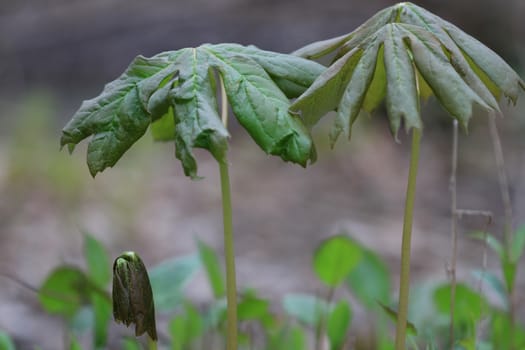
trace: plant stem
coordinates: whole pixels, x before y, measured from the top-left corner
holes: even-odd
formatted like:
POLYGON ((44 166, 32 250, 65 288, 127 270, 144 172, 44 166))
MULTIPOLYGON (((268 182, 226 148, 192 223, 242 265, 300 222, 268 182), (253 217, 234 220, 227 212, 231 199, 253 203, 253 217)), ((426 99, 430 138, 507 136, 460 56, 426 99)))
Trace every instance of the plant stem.
POLYGON ((512 234, 513 230, 512 219, 513 215, 512 210, 512 206, 510 196, 509 185, 505 168, 502 146, 495 119, 495 116, 492 112, 489 116, 489 125, 496 163, 498 174, 499 185, 503 203, 505 220, 504 227, 504 243, 507 254, 509 252, 512 239, 512 234))
MULTIPOLYGON (((495 119, 496 117, 494 113, 490 113, 489 118, 489 125, 498 174, 498 179, 504 210, 505 219, 503 237, 505 253, 505 260, 510 256, 511 247, 513 238, 513 227, 512 220, 513 216, 512 207, 510 196, 509 185, 506 173, 502 147, 495 119)), ((509 312, 510 314, 510 325, 511 349, 515 349, 515 334, 516 316, 515 311, 517 308, 517 301, 513 283, 512 287, 508 291, 508 296, 510 304, 509 312)))
MULTIPOLYGON (((226 271, 227 316, 227 350, 237 350, 237 296, 235 260, 233 232, 232 213, 231 197, 229 173, 228 161, 226 155, 219 163, 223 214, 224 236, 224 248, 226 271)), ((227 97, 225 93, 223 81, 220 78, 222 107, 221 110, 221 117, 223 124, 227 125, 227 97)))
POLYGON ((219 163, 222 196, 224 235, 224 248, 226 268, 226 281, 227 303, 227 350, 237 350, 237 293, 236 288, 235 265, 234 245, 233 234, 231 199, 228 164, 226 159, 219 163))
POLYGON ((408 302, 409 296, 410 274, 411 235, 412 231, 413 212, 416 186, 416 182, 418 166, 421 131, 413 127, 412 134, 411 156, 406 195, 401 254, 401 269, 399 293, 398 311, 396 329, 395 350, 405 350, 406 336, 406 329, 408 314, 408 302))
POLYGON ((450 305, 450 337, 451 349, 454 349, 454 321, 455 305, 456 283, 457 246, 457 202, 456 177, 458 157, 458 122, 454 118, 453 125, 452 159, 451 168, 450 184, 451 200, 451 231, 452 253, 450 265, 448 271, 450 275, 451 294, 450 305))

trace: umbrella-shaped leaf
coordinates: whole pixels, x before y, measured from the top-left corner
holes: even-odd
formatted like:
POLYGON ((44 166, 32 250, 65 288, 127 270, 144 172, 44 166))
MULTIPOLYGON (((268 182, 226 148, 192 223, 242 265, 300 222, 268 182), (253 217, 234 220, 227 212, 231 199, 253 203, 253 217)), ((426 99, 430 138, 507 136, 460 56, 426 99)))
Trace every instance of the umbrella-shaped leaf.
POLYGON ((227 95, 235 115, 255 141, 265 152, 305 166, 309 160, 314 160, 315 152, 309 132, 302 124, 301 120, 289 112, 289 99, 300 95, 325 68, 321 65, 295 56, 264 51, 252 46, 246 47, 235 44, 206 45, 162 53, 150 58, 138 56, 120 77, 107 85, 99 96, 84 103, 63 130, 61 144, 66 145, 71 149, 83 139, 92 136, 88 146, 88 165, 92 175, 114 165, 127 150, 143 135, 151 123, 154 138, 160 140, 175 140, 176 156, 181 160, 186 176, 197 177, 197 163, 193 155, 193 147, 208 149, 218 161, 223 161, 229 135, 220 118, 217 100, 217 72, 224 81, 227 95))
POLYGON ((324 56, 335 51, 335 61, 290 108, 294 112, 300 112, 307 124, 320 119, 328 110, 337 109, 338 115, 331 133, 333 143, 342 131, 349 136, 352 125, 361 110, 369 111, 375 108, 384 96, 392 131, 395 136, 403 122, 406 129, 422 127, 419 109, 419 99, 435 95, 446 110, 466 127, 473 112, 473 104, 488 110, 500 111, 497 101, 502 94, 514 103, 520 91, 525 89, 525 84, 506 62, 491 50, 475 39, 448 22, 420 7, 408 2, 404 2, 382 10, 349 34, 309 45, 294 53, 303 57, 316 58, 324 56), (321 96, 328 96, 335 85, 334 93, 322 108, 314 106, 321 96), (354 59, 351 66, 341 64, 341 59, 350 57, 354 59), (381 67, 385 69, 386 82, 382 81, 381 67), (360 50, 365 51, 359 58, 353 53, 360 50), (372 75, 372 61, 376 64, 372 75), (327 84, 335 81, 339 84, 327 84), (345 83, 346 87, 338 86, 345 83))

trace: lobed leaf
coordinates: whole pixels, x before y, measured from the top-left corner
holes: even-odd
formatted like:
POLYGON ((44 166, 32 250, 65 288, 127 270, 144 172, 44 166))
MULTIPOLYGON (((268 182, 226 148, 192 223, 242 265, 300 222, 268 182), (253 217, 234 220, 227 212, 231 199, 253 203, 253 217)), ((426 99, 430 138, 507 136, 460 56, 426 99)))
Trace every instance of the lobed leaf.
POLYGON ((330 136, 333 144, 341 132, 349 136, 353 124, 361 110, 372 111, 385 99, 392 132, 395 137, 403 122, 407 131, 412 128, 422 128, 419 107, 419 99, 435 95, 444 108, 466 128, 473 112, 473 106, 477 105, 488 111, 499 111, 498 100, 502 94, 515 103, 520 91, 525 90, 525 84, 506 62, 491 50, 475 39, 448 22, 420 7, 408 2, 403 2, 385 9, 379 12, 351 33, 307 46, 293 53, 307 58, 318 58, 336 51, 334 62, 291 107, 292 112, 301 113, 306 124, 313 125, 328 111, 336 109, 338 114, 330 136))
POLYGON ((177 155, 183 166, 185 174, 193 178, 197 177, 197 163, 193 154, 193 148, 206 148, 219 161, 223 161, 229 135, 221 120, 217 103, 217 72, 225 82, 226 91, 235 115, 260 147, 266 152, 305 166, 309 160, 315 160, 315 150, 309 132, 303 125, 300 119, 288 112, 290 98, 300 96, 324 69, 322 65, 297 57, 234 44, 207 45, 161 53, 151 58, 137 57, 120 77, 107 85, 99 96, 84 103, 63 130, 60 144, 72 150, 76 144, 89 136, 93 136, 88 145, 87 163, 93 176, 108 167, 112 167, 133 144, 144 134, 150 124, 155 140, 174 140, 177 155))

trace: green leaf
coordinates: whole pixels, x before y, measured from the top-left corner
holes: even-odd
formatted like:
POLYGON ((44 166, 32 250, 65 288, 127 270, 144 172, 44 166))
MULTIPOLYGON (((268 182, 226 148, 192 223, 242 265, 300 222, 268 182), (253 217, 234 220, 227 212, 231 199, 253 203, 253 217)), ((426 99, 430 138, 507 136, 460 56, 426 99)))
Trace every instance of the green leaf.
POLYGON ((497 238, 490 234, 485 232, 474 232, 469 235, 472 238, 480 240, 486 243, 498 256, 501 262, 504 259, 505 255, 504 247, 503 246, 497 238))
POLYGON ((238 318, 240 321, 255 320, 259 320, 264 321, 266 317, 269 313, 269 301, 258 297, 253 293, 246 293, 242 298, 238 305, 238 318))
POLYGON ((359 263, 349 274, 346 281, 348 286, 363 305, 369 309, 375 306, 377 301, 387 304, 389 300, 391 289, 390 273, 384 261, 372 251, 362 247, 362 257, 359 263))
POLYGON ((76 337, 72 337, 70 343, 69 349, 72 350, 81 350, 83 349, 80 343, 76 337))
POLYGON ((131 338, 124 338, 122 341, 122 348, 125 350, 141 350, 142 348, 139 343, 135 339, 131 338))
POLYGON ((330 349, 334 350, 341 349, 346 339, 348 330, 350 325, 351 317, 351 311, 350 306, 348 302, 344 300, 340 300, 333 308, 328 318, 327 323, 327 335, 330 342, 330 349))
POLYGON ((195 253, 187 256, 166 260, 149 270, 149 276, 156 310, 163 312, 171 311, 181 303, 183 299, 183 289, 188 282, 194 277, 201 265, 199 258, 195 253))
POLYGON ((177 315, 170 321, 168 327, 172 340, 172 349, 185 349, 190 348, 191 343, 196 339, 201 336, 204 330, 204 322, 197 309, 191 304, 187 303, 185 306, 185 313, 177 315))
POLYGON ((106 345, 107 341, 108 332, 108 328, 112 315, 112 304, 109 298, 108 298, 96 293, 92 293, 91 298, 91 302, 93 306, 94 314, 94 343, 97 348, 102 348, 106 345))
POLYGON ((40 302, 43 308, 49 313, 62 315, 69 318, 73 316, 88 299, 90 289, 88 279, 84 272, 74 267, 60 266, 51 272, 45 280, 39 289, 38 296, 40 302))
POLYGON ((87 137, 93 136, 88 145, 88 166, 93 176, 116 163, 121 157, 145 132, 151 123, 154 138, 160 140, 174 140, 177 158, 181 160, 186 175, 197 178, 197 163, 193 154, 193 148, 205 148, 219 161, 223 161, 229 135, 219 116, 217 100, 217 72, 224 81, 227 95, 235 115, 257 144, 267 153, 280 156, 284 160, 294 162, 305 166, 309 160, 314 160, 315 151, 309 132, 298 118, 288 112, 290 103, 288 98, 300 95, 325 68, 321 65, 295 56, 275 53, 235 44, 206 45, 195 48, 188 48, 159 54, 150 58, 138 56, 120 77, 106 86, 101 94, 92 100, 85 101, 62 132, 61 145, 71 148, 87 137))
POLYGON ((1 330, 0 331, 0 349, 5 350, 14 350, 16 349, 9 335, 5 332, 1 330))
POLYGON ((307 342, 305 333, 303 329, 298 326, 289 326, 279 330, 278 332, 269 335, 267 350, 303 350, 307 348, 307 342))
MULTIPOLYGON (((456 286, 455 296, 454 317, 456 324, 467 324, 478 321, 481 317, 486 309, 487 303, 484 297, 466 285, 459 282, 456 286)), ((449 283, 445 283, 435 289, 434 294, 434 303, 438 312, 445 315, 449 315, 451 306, 451 287, 449 283)))
POLYGON ((512 243, 510 249, 510 260, 516 263, 518 263, 522 255, 525 248, 525 225, 517 229, 514 233, 512 237, 512 243))
POLYGON ((476 270, 472 272, 474 276, 487 284, 495 291, 501 300, 504 305, 508 308, 509 303, 508 296, 505 285, 503 283, 495 274, 489 271, 476 270))
POLYGON ((300 98, 293 103, 291 109, 297 111, 301 111, 301 115, 307 126, 312 126, 316 124, 321 116, 332 110, 336 109, 348 83, 352 76, 354 70, 362 55, 362 50, 357 48, 346 54, 335 62, 317 79, 313 83, 300 98))
MULTIPOLYGON (((391 320, 395 323, 397 322, 398 312, 392 308, 381 302, 377 302, 381 308, 391 320)), ((408 334, 418 335, 417 334, 417 329, 413 323, 409 321, 408 320, 406 325, 407 333, 408 334)))
POLYGON ((203 242, 199 240, 198 243, 199 257, 208 277, 208 281, 213 292, 214 298, 220 298, 225 295, 225 291, 224 278, 220 263, 216 253, 211 247, 207 245, 203 242))
POLYGON ((313 258, 313 269, 319 279, 330 287, 335 287, 341 283, 358 264, 361 258, 361 249, 355 242, 345 235, 337 235, 322 242, 317 248, 313 258))
POLYGON ((503 261, 501 261, 503 275, 506 287, 508 292, 511 293, 513 292, 515 283, 517 268, 517 263, 510 260, 507 255, 505 255, 503 261))
POLYGON ((283 307, 287 314, 305 324, 314 328, 318 325, 323 316, 328 312, 329 308, 328 304, 323 300, 315 296, 304 294, 288 294, 282 299, 283 307))
POLYGON ((337 109, 338 115, 331 133, 332 144, 342 132, 349 137, 351 128, 361 110, 372 111, 384 96, 391 127, 394 137, 403 122, 407 131, 411 128, 422 128, 418 99, 435 95, 444 108, 466 128, 473 111, 472 105, 477 105, 488 111, 499 111, 497 100, 502 93, 515 103, 520 91, 525 90, 525 84, 515 72, 497 55, 478 41, 448 22, 420 7, 408 2, 403 2, 387 8, 379 12, 351 33, 310 45, 294 53, 304 57, 318 58, 336 51, 336 61, 312 84, 310 88, 293 103, 291 110, 302 114, 307 124, 314 124, 329 110, 337 109), (383 81, 383 66, 387 78, 383 81), (344 65, 351 58, 351 64, 344 65), (365 52, 359 57, 355 54, 365 52))
POLYGON ((491 321, 491 330, 490 339, 493 344, 497 345, 497 349, 521 349, 525 348, 525 328, 523 324, 519 323, 513 325, 508 313, 498 312, 494 312, 491 321))
POLYGON ((92 236, 88 234, 84 234, 84 253, 87 263, 89 278, 98 286, 103 288, 111 281, 111 263, 107 252, 101 243, 92 236))

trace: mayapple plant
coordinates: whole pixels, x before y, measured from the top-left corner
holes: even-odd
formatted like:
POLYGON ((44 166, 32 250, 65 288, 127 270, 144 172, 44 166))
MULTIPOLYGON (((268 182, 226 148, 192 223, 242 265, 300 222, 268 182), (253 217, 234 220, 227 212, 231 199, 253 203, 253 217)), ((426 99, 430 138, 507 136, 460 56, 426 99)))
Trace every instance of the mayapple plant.
POLYGON ((161 53, 150 58, 138 56, 119 78, 107 85, 99 96, 84 102, 62 132, 61 145, 67 145, 71 152, 77 143, 92 135, 87 150, 87 164, 93 176, 116 163, 129 148, 150 129, 155 140, 172 140, 175 144, 175 155, 181 161, 185 175, 197 178, 197 163, 191 150, 196 147, 208 150, 219 163, 222 195, 227 288, 227 350, 237 349, 237 304, 230 187, 227 154, 227 140, 229 136, 227 129, 228 100, 237 119, 263 151, 303 166, 315 159, 315 149, 309 132, 298 117, 289 112, 290 98, 297 97, 306 90, 324 69, 322 65, 300 57, 261 50, 255 47, 235 44, 204 45, 194 48, 188 48, 161 53), (215 96, 221 91, 221 109, 215 96))
POLYGON ((337 110, 337 115, 330 136, 333 145, 341 133, 350 138, 352 126, 362 110, 372 112, 384 99, 392 133, 396 139, 398 131, 403 123, 407 132, 412 131, 412 141, 402 238, 400 287, 396 331, 396 350, 405 349, 409 289, 411 236, 420 140, 423 126, 420 114, 420 100, 434 95, 447 112, 461 124, 466 131, 475 104, 486 111, 501 113, 497 102, 502 95, 515 103, 520 91, 525 89, 525 84, 506 62, 490 49, 452 24, 422 8, 406 1, 387 8, 375 15, 351 33, 331 39, 311 44, 295 52, 299 57, 318 58, 335 52, 335 59, 328 69, 320 75, 308 90, 294 102, 290 110, 300 112, 307 125, 312 126, 328 111, 337 110))
POLYGON ((187 176, 197 178, 197 162, 192 151, 195 147, 207 149, 219 163, 222 195, 227 288, 227 350, 237 350, 236 291, 230 189, 227 154, 227 132, 228 100, 236 118, 264 152, 304 166, 315 160, 316 154, 309 130, 329 111, 336 110, 337 114, 331 134, 333 144, 342 132, 349 138, 352 126, 362 110, 371 112, 385 101, 392 132, 396 136, 402 125, 412 133, 412 151, 408 180, 401 257, 401 275, 396 336, 396 350, 405 349, 410 267, 410 242, 421 132, 420 101, 434 95, 447 111, 466 129, 475 105, 492 112, 499 112, 498 101, 502 95, 514 102, 525 85, 516 73, 494 52, 450 23, 411 3, 401 3, 381 11, 350 34, 311 44, 290 55, 261 50, 255 47, 235 44, 210 44, 161 53, 150 58, 137 57, 120 77, 107 85, 98 97, 84 102, 62 132, 61 145, 73 150, 75 145, 91 135, 87 151, 87 164, 93 176, 116 163, 127 150, 150 129, 155 140, 174 140, 176 157, 180 160, 187 176), (334 62, 327 68, 310 60, 336 52, 334 62), (216 96, 221 91, 221 108, 216 96))

